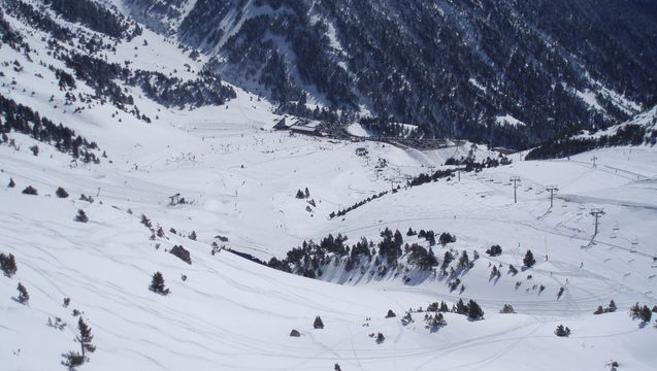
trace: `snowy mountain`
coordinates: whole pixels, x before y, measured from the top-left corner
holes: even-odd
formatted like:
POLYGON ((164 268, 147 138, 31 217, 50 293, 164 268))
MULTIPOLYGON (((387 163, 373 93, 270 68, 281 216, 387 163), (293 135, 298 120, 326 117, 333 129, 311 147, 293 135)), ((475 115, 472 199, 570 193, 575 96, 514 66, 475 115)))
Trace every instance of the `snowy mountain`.
POLYGON ((466 1, 428 0, 416 1, 288 0, 222 1, 194 0, 125 0, 126 12, 141 21, 213 56, 210 66, 231 81, 282 104, 287 112, 312 116, 315 105, 334 108, 345 114, 342 120, 352 120, 354 111, 381 119, 380 131, 389 121, 420 125, 425 136, 434 137, 452 136, 514 148, 523 148, 582 129, 604 127, 627 119, 640 111, 657 103, 654 91, 657 35, 657 9, 653 1, 639 0, 617 1, 580 0, 540 1, 466 1), (498 117, 510 117, 527 125, 511 126, 499 122, 498 117))
MULTIPOLYGON (((266 81, 280 82, 277 72, 250 84, 234 73, 240 65, 230 59, 230 43, 260 42, 259 21, 278 30, 288 17, 315 16, 354 9, 398 22, 429 3, 416 2, 403 9, 391 2, 314 2, 314 10, 306 14, 308 2, 240 1, 0 0, 0 369, 5 370, 494 370, 654 370, 657 338, 657 252, 653 242, 657 236, 655 108, 650 109, 650 92, 630 81, 590 73, 601 84, 576 86, 578 99, 605 108, 610 127, 566 137, 523 152, 502 153, 466 140, 421 141, 426 146, 411 146, 424 122, 393 115, 384 133, 398 139, 370 137, 376 126, 388 122, 378 117, 348 122, 351 135, 333 133, 326 122, 349 111, 313 110, 327 92, 317 88, 306 97, 307 111, 273 98, 266 81)), ((493 110, 491 119, 509 131, 535 129, 534 113, 493 110)), ((528 4, 512 2, 436 2, 435 12, 454 18, 446 9, 531 8, 528 4)), ((344 53, 371 49, 348 45, 341 34, 350 21, 333 19, 329 41, 344 53)), ((643 25, 654 6, 649 2, 627 1, 627 16, 645 10, 628 32, 643 25)), ((376 100, 360 89, 353 104, 378 115, 376 100)), ((259 71, 256 53, 270 60, 269 49, 254 49, 240 66, 259 71)), ((351 79, 353 58, 330 66, 319 61, 310 68, 343 68, 351 79)), ((620 6, 606 2, 590 10, 592 19, 620 6)), ((494 92, 484 79, 475 77, 469 86, 494 92)), ((652 35, 647 31, 626 47, 629 52, 652 35)), ((287 37, 268 32, 274 46, 283 46, 287 37)), ((638 64, 652 52, 617 61, 638 64)), ((562 12, 585 8, 565 4, 562 12)), ((293 55, 280 53, 281 64, 293 55)), ((293 82, 300 77, 284 69, 293 82)), ((650 69, 641 80, 648 85, 650 69)))

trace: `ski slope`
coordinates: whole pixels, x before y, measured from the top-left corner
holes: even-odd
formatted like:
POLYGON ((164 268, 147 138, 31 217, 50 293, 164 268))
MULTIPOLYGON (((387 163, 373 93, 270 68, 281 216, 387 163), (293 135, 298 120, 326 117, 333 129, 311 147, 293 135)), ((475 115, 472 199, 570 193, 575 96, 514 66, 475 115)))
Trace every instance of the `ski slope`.
MULTIPOLYGON (((655 370, 657 333, 653 323, 642 328, 627 313, 631 304, 657 305, 657 231, 657 149, 645 146, 601 149, 558 161, 522 161, 522 154, 512 154, 513 164, 400 190, 331 220, 329 214, 390 188, 403 185, 414 176, 442 168, 447 158, 472 155, 479 160, 497 153, 466 143, 426 152, 372 141, 344 141, 270 130, 282 118, 270 103, 235 86, 237 97, 221 106, 166 108, 145 97, 136 87, 122 86, 135 96, 136 106, 154 120, 150 125, 109 104, 67 106, 48 63, 66 70, 66 66, 46 53, 42 34, 7 16, 35 50, 30 58, 7 47, 0 48, 0 63, 19 61, 22 70, 3 68, 2 94, 72 128, 99 145, 107 155, 98 165, 72 161, 70 156, 20 133, 8 133, 16 145, 0 144, 0 253, 15 255, 18 271, 12 278, 0 276, 0 365, 2 370, 62 370, 62 353, 77 349, 75 308, 91 326, 97 349, 79 370, 333 370, 337 362, 342 370, 608 370, 610 361, 618 361, 622 370, 655 370), (303 241, 343 233, 353 245, 363 236, 374 240, 385 227, 406 231, 409 227, 454 233, 458 240, 447 247, 434 246, 438 258, 447 250, 481 254, 474 267, 461 277, 464 292, 451 291, 442 278, 428 274, 407 284, 393 275, 378 278, 349 276, 339 265, 318 281, 284 273, 255 263, 224 250, 212 255, 213 243, 263 258, 280 257, 303 241), (399 320, 405 312, 442 300, 454 305, 460 298, 477 300, 486 312, 484 321, 468 321, 465 316, 446 313, 447 326, 432 334, 424 327, 424 313, 412 313, 414 322, 404 327, 399 320), (532 249, 538 264, 513 276, 507 273, 509 263, 520 268, 525 251, 532 249), (163 273, 170 295, 160 296, 147 289, 156 270, 163 273), (190 266, 168 252, 175 245, 182 245, 192 253, 190 266), (31 295, 28 306, 12 300, 20 281, 31 295), (592 208, 605 208, 598 234, 593 238, 592 208), (164 231, 164 237, 154 236, 140 221, 143 214, 164 231), (597 316, 592 311, 614 299, 619 311, 597 316), (569 338, 556 337, 552 331, 561 323, 574 330, 569 338), (491 258, 483 252, 494 243, 502 245, 503 255, 491 258), (560 187, 551 209, 546 188, 549 184, 560 187), (514 203, 510 177, 519 176, 518 203, 514 203), (500 280, 489 280, 492 265, 504 265, 500 280), (67 324, 61 331, 46 324, 57 316, 67 324), (179 193, 189 203, 170 206, 169 197, 179 193), (315 206, 294 195, 307 187, 315 206), (73 220, 80 208, 90 217, 87 224, 73 220), (513 304, 517 314, 498 314, 504 304, 513 304), (28 184, 39 190, 36 197, 20 193, 28 184), (313 330, 313 319, 320 315, 326 328, 313 330), (62 186, 71 196, 62 200, 54 194, 62 186), (381 332, 386 340, 379 345, 371 335, 381 332), (28 149, 35 144, 41 149, 37 157, 28 149), (293 328, 302 333, 299 338, 288 336, 293 328), (92 203, 79 199, 82 194, 94 197, 92 203), (398 317, 384 318, 390 308, 398 317), (17 186, 7 187, 11 177, 17 186)), ((194 61, 171 41, 146 30, 143 35, 119 45, 112 61, 134 60, 136 67, 194 79, 204 61, 194 61)), ((78 81, 79 92, 91 92, 90 86, 78 81)), ((407 236, 406 242, 425 243, 407 236)))
MULTIPOLYGON (((326 370, 338 362, 343 370, 550 369, 571 365, 578 369, 604 369, 606 361, 619 360, 625 369, 650 370, 657 360, 650 351, 657 335, 652 327, 642 329, 625 312, 633 302, 656 303, 652 238, 655 232, 655 152, 648 147, 597 150, 598 168, 591 168, 589 153, 562 161, 526 162, 517 160, 514 165, 461 175, 461 180, 426 184, 383 197, 340 218, 328 220, 327 213, 390 186, 388 181, 427 170, 411 154, 387 144, 342 142, 259 130, 248 125, 194 121, 160 126, 156 144, 152 135, 131 136, 137 144, 111 164, 70 166, 68 157, 45 146, 37 158, 25 149, 32 140, 15 134, 21 151, 0 145, 2 184, 13 178, 18 186, 2 189, 1 240, 2 252, 15 254, 19 271, 13 279, 0 279, 0 297, 4 297, 0 327, 2 358, 9 370, 60 369, 61 353, 75 348, 72 308, 80 309, 93 328, 98 349, 83 369, 326 370), (421 314, 414 314, 415 323, 403 328, 398 319, 383 319, 388 308, 399 314, 441 299, 454 304, 459 296, 436 278, 409 287, 395 278, 340 285, 294 276, 263 267, 224 251, 212 256, 210 244, 218 234, 229 237, 228 246, 260 257, 279 256, 305 239, 317 239, 329 233, 344 233, 354 241, 363 236, 374 237, 384 228, 431 228, 456 234, 455 250, 478 250, 483 257, 463 280, 466 289, 460 297, 477 299, 486 311, 485 321, 469 322, 462 315, 446 314, 448 325, 433 335, 425 329, 421 314), (527 247, 534 251, 538 261, 536 267, 513 278, 506 275, 494 286, 488 280, 487 261, 519 264, 527 247), (172 293, 164 298, 147 290, 153 272, 161 270, 172 293), (140 222, 141 213, 165 228, 167 238, 150 241, 150 233, 140 222), (595 244, 587 248, 593 230, 589 207, 606 208, 595 244), (305 201, 293 198, 297 189, 307 186, 318 205, 310 214, 305 209, 305 201), (18 280, 27 287, 32 297, 27 307, 11 300, 18 280), (193 254, 191 267, 165 251, 181 243, 193 254), (592 310, 614 298, 620 311, 595 317, 592 310), (551 211, 543 186, 558 183, 560 191, 551 211), (489 259, 482 251, 495 242, 504 247, 503 256, 489 259), (520 175, 519 203, 514 205, 509 176, 520 175), (178 192, 194 203, 168 207, 168 196, 178 192), (560 322, 574 330, 570 338, 558 338, 551 333, 560 322), (69 324, 63 332, 45 325, 48 318, 58 316, 69 324), (540 295, 529 289, 526 274, 548 288, 540 295), (77 209, 84 209, 91 220, 85 224, 73 221, 77 209), (315 315, 321 315, 327 328, 314 331, 311 326, 315 315), (513 304, 518 314, 497 314, 504 303, 513 304), (39 196, 22 195, 20 191, 29 184, 39 189, 39 196), (62 185, 72 197, 58 200, 53 192, 62 185), (382 331, 387 341, 377 345, 368 334, 382 331), (369 160, 353 154, 362 145, 369 149, 369 160), (386 158, 389 166, 377 170, 375 157, 386 158), (95 197, 94 204, 76 199, 83 193, 95 197), (566 286, 564 298, 556 301, 556 289, 566 286), (287 336, 293 327, 303 334, 299 339, 287 336), (199 235, 197 242, 184 237, 193 230, 199 235), (71 297, 70 308, 62 308, 63 297, 71 297), (513 287, 516 280, 524 283, 518 291, 513 287), (182 236, 167 232, 173 226, 182 236)), ((106 138, 101 144, 110 153, 120 153, 127 143, 106 138)))

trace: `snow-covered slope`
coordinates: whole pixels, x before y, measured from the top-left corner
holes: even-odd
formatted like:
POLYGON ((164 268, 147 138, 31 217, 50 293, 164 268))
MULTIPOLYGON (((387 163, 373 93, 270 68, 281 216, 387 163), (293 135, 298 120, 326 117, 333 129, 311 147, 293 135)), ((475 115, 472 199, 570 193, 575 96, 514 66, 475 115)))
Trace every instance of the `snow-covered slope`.
MULTIPOLYGON (((287 189, 305 178, 309 165, 286 171, 283 164, 296 161, 249 151, 237 141, 245 168, 230 164, 230 154, 218 155, 211 161, 155 163, 131 171, 94 166, 68 168, 62 154, 45 152, 38 156, 1 146, 3 183, 12 177, 17 187, 2 189, 2 252, 16 255, 18 270, 14 277, 0 279, 2 360, 8 369, 59 369, 60 353, 76 348, 73 309, 78 309, 93 328, 97 349, 83 369, 181 370, 330 369, 336 362, 344 369, 515 369, 603 369, 609 360, 618 360, 626 370, 650 370, 656 360, 650 350, 657 337, 654 328, 639 329, 625 311, 635 301, 654 304, 654 209, 648 194, 654 193, 654 152, 627 149, 599 151, 600 167, 591 169, 585 158, 543 163, 521 162, 507 168, 462 177, 461 183, 433 183, 389 196, 337 221, 327 222, 322 211, 310 218, 287 189), (434 280, 410 288, 393 279, 366 285, 337 285, 278 272, 223 251, 212 256, 210 243, 215 233, 229 236, 229 245, 237 249, 264 249, 279 254, 292 242, 333 231, 355 237, 376 234, 383 227, 434 226, 457 233, 456 249, 480 249, 497 242, 505 248, 503 255, 494 259, 483 257, 463 280, 467 288, 461 297, 478 299, 486 312, 485 321, 471 322, 457 314, 446 314, 447 326, 434 334, 425 329, 421 313, 413 314, 416 323, 403 327, 398 318, 384 319, 388 308, 399 314, 441 299, 453 304, 459 297, 434 280), (515 278, 505 275, 495 286, 488 281, 487 261, 518 264, 526 247, 536 251, 538 264, 515 278), (151 232, 139 223, 142 212, 156 224, 185 233, 196 229, 198 242, 166 232, 167 237, 149 241, 151 232), (596 245, 585 249, 592 231, 591 218, 585 214, 590 206, 603 206, 607 210, 596 245), (162 271, 171 293, 164 298, 147 290, 153 272, 162 271), (559 183, 562 191, 551 212, 540 186, 549 182, 559 183), (507 177, 516 174, 523 178, 519 204, 513 204, 507 177), (180 243, 192 253, 191 267, 165 251, 180 243), (166 196, 176 190, 190 197, 193 205, 168 207, 166 196), (18 281, 27 287, 32 297, 27 307, 12 301, 18 281), (617 313, 594 316, 592 310, 614 298, 620 309, 617 313), (551 333, 560 322, 574 330, 570 338, 557 338, 551 333), (237 182, 239 197, 221 194, 221 182, 237 182), (63 331, 46 326, 47 318, 57 316, 69 324, 63 331), (86 224, 73 221, 77 209, 83 209, 91 220, 86 224), (497 314, 503 303, 513 304, 519 314, 497 314), (55 187, 62 186, 72 195, 67 200, 54 197, 55 187), (39 196, 23 195, 19 192, 29 183, 39 190, 39 196), (315 316, 320 314, 326 326, 322 331, 310 327, 315 316), (542 296, 527 287, 534 282, 548 286, 542 296), (379 345, 367 334, 382 332, 387 340, 379 345), (279 180, 267 179, 267 169, 280 169, 279 180), (93 194, 95 203, 77 200, 79 193, 93 194), (567 293, 557 301, 556 289, 563 285, 567 293), (255 171, 258 156, 271 157, 255 171), (300 339, 287 336, 293 328, 301 331, 300 339), (262 185, 252 176, 263 172, 262 185), (71 298, 70 306, 62 307, 63 298, 71 298), (272 215, 286 205, 279 219, 272 215), (519 290, 513 289, 516 281, 524 282, 519 290), (233 225, 221 222, 235 217, 233 225)), ((296 148, 334 146, 334 165, 314 165, 328 172, 350 160, 349 146, 262 132, 279 148, 297 144, 296 148)), ((312 194, 319 199, 338 197, 311 183, 312 194)), ((352 176, 352 181, 365 189, 376 182, 352 176)), ((351 190, 336 181, 332 192, 351 190)), ((195 133, 172 129, 191 141, 195 133)), ((226 139, 208 138, 204 141, 220 146, 226 139)))
MULTIPOLYGON (((2 370, 60 370, 63 353, 81 348, 76 342, 78 316, 91 326, 96 348, 79 370, 334 370, 337 363, 341 370, 605 370, 616 360, 622 370, 652 370, 657 362, 655 320, 643 327, 627 313, 633 303, 657 305, 657 251, 652 243, 657 235, 657 151, 649 146, 604 148, 562 160, 523 162, 521 154, 510 156, 514 163, 411 187, 403 187, 418 174, 456 167, 443 165, 449 159, 495 157, 499 154, 471 144, 451 144, 427 152, 371 141, 345 141, 269 130, 281 118, 269 103, 232 85, 235 96, 222 104, 168 106, 148 97, 140 88, 120 79, 114 80, 135 102, 122 108, 96 95, 90 83, 76 77, 76 89, 61 89, 55 69, 76 75, 58 56, 48 52, 47 36, 9 13, 3 18, 22 35, 33 51, 2 45, 0 52, 2 95, 97 143, 99 163, 87 163, 47 141, 37 141, 32 134, 9 130, 0 144, 0 253, 14 255, 18 271, 10 277, 0 276, 0 365, 2 370), (375 240, 386 227, 406 231, 408 227, 454 233, 457 242, 432 248, 440 260, 445 252, 479 254, 454 291, 434 267, 418 279, 404 282, 402 270, 378 277, 347 273, 339 263, 317 280, 274 270, 229 252, 229 248, 263 259, 280 258, 304 241, 342 233, 350 246, 363 237, 375 240), (433 302, 455 303, 474 298, 484 309, 484 320, 470 322, 463 314, 445 313, 446 326, 433 333, 426 328, 423 309, 433 302), (397 185, 401 188, 338 217, 330 218, 330 214, 397 185), (149 290, 153 273, 161 272, 170 291, 165 297, 149 290), (508 265, 521 268, 526 250, 533 250, 537 264, 512 276, 508 265), (190 252, 191 266, 169 252, 177 244, 190 252), (25 305, 13 300, 19 281, 31 296, 25 305), (618 311, 595 316, 592 311, 614 299, 618 311), (596 237, 590 210, 605 208, 596 237), (545 188, 552 183, 560 187, 551 209, 545 188), (557 337, 553 333, 559 323, 572 329, 571 337, 557 337), (491 258, 483 252, 495 243, 503 248, 502 254, 491 258), (518 203, 514 203, 511 177, 519 177, 518 203), (498 314, 504 304, 512 304, 516 314, 498 314), (414 322, 404 325, 400 320, 410 308, 414 322), (313 329, 314 316, 321 316, 325 329, 313 329), (186 202, 172 205, 169 197, 178 193, 186 202), (46 325, 58 318, 67 325, 61 329, 46 325), (74 220, 81 209, 89 219, 85 224, 74 220), (152 119, 150 124, 133 113, 134 107, 152 119), (498 279, 489 279, 493 265, 503 273, 498 279), (29 185, 37 189, 37 196, 21 193, 29 185), (60 186, 70 195, 64 199, 56 194, 60 186), (71 103, 68 92, 85 97, 71 103), (295 198, 308 187, 309 198, 295 198), (292 328, 299 331, 301 337, 289 337, 292 328), (397 313, 395 318, 385 318, 389 309, 397 313), (378 332, 386 339, 376 343, 378 332)), ((99 37, 116 45, 117 54, 106 52, 109 62, 131 61, 131 68, 175 74, 184 81, 196 81, 203 64, 168 40, 146 30, 131 40, 99 37)), ((426 241, 404 235, 404 241, 428 247, 426 241)), ((79 48, 79 38, 63 47, 67 50, 79 48)))

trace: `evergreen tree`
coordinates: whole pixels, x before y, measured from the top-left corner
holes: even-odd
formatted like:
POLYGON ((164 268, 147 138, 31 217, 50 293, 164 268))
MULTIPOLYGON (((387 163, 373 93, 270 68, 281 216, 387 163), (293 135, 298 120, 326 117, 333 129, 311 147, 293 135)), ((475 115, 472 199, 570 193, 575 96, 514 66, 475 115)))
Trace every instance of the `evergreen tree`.
POLYGON ((536 262, 536 261, 531 250, 528 250, 523 260, 524 266, 528 268, 531 268, 536 262))
POLYGON ((646 323, 650 322, 652 315, 652 313, 649 307, 644 305, 641 309, 640 313, 639 314, 639 318, 645 323, 646 323))
POLYGON ((313 328, 316 329, 323 329, 324 327, 324 325, 322 319, 321 320, 320 316, 316 316, 316 317, 313 323, 313 328))
POLYGON ((23 194, 30 195, 38 195, 38 193, 37 189, 33 187, 31 185, 27 187, 22 191, 23 194))
POLYGON ((383 343, 385 340, 385 336, 381 333, 379 332, 376 337, 376 343, 379 344, 383 343))
POLYGON ((476 301, 472 300, 470 300, 467 306, 468 312, 468 319, 471 320, 478 320, 483 319, 484 313, 483 311, 476 301))
POLYGON ((78 367, 84 364, 85 358, 81 353, 70 351, 62 355, 64 359, 61 363, 68 368, 69 371, 74 371, 78 367))
POLYGON ((14 178, 10 178, 10 180, 8 184, 8 188, 13 188, 17 185, 16 184, 13 179, 14 178))
POLYGON ((17 269, 15 258, 13 254, 6 255, 2 253, 0 253, 0 269, 3 271, 4 275, 10 278, 16 273, 17 269))
POLYGON ((571 334, 571 330, 567 327, 565 327, 561 324, 559 325, 558 325, 554 333, 558 336, 561 337, 567 337, 571 334))
POLYGON ((156 272, 152 277, 152 281, 150 286, 150 290, 161 295, 168 295, 170 291, 167 287, 166 289, 163 276, 160 272, 156 272))
POLYGON ((441 265, 442 270, 446 270, 449 265, 454 259, 454 257, 450 251, 446 251, 444 255, 443 260, 442 267, 441 265))
POLYGON ((409 312, 405 312, 407 313, 402 317, 401 322, 403 326, 406 326, 414 322, 410 310, 409 312))
POLYGON ((141 217, 141 223, 145 226, 150 229, 152 228, 152 224, 149 218, 144 215, 146 214, 142 214, 141 217))
POLYGON ((445 232, 440 235, 439 240, 440 244, 444 246, 449 243, 451 243, 456 242, 456 238, 455 236, 450 234, 450 233, 445 232))
POLYGON ((93 353, 96 349, 95 345, 92 344, 93 339, 93 335, 91 333, 91 329, 84 321, 82 317, 80 317, 78 322, 78 326, 79 334, 76 338, 76 341, 80 343, 83 357, 85 356, 86 352, 93 353))
POLYGON ((502 254, 502 250, 501 246, 496 244, 492 246, 488 249, 486 251, 487 254, 492 257, 498 256, 502 254))
POLYGON ((557 295, 557 300, 559 300, 563 294, 565 290, 565 288, 564 287, 560 287, 560 288, 557 295))
POLYGON ((19 294, 17 298, 15 298, 17 302, 24 305, 28 304, 30 298, 26 288, 20 283, 18 283, 17 289, 19 294))
POLYGON ((497 268, 496 266, 493 266, 489 277, 489 281, 497 277, 500 277, 501 273, 500 272, 497 268))
POLYGON ((431 331, 429 332, 436 332, 442 327, 446 326, 447 324, 442 313, 437 313, 432 316, 428 314, 425 318, 426 325, 424 326, 431 331))
POLYGON ((611 312, 615 312, 617 309, 617 307, 614 301, 615 300, 611 300, 608 307, 608 311, 611 312))
POLYGON ((460 257, 459 256, 458 264, 458 268, 461 269, 466 269, 470 268, 470 262, 469 257, 467 251, 463 250, 460 257))
POLYGON ((77 222, 83 223, 87 223, 88 222, 88 218, 85 212, 81 209, 79 209, 77 215, 76 215, 74 220, 77 222))
POLYGON ((386 318, 392 318, 396 317, 396 314, 390 309, 389 309, 385 317, 386 318))
POLYGON ((464 315, 468 313, 468 308, 465 304, 462 299, 459 299, 459 300, 455 306, 453 311, 458 314, 460 314, 464 315))
POLYGON ((500 313, 508 314, 509 313, 515 313, 513 306, 509 304, 504 304, 503 308, 500 311, 500 313))
POLYGON ((58 187, 56 191, 56 196, 59 198, 66 198, 70 195, 61 187, 58 187))

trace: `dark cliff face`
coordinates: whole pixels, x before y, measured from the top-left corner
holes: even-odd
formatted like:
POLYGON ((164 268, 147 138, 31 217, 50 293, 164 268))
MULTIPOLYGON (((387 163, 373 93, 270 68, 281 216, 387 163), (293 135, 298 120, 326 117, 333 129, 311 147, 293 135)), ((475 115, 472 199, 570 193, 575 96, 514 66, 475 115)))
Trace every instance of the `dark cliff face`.
POLYGON ((641 108, 656 103, 657 59, 657 4, 648 0, 420 0, 408 1, 386 0, 198 0, 193 3, 182 0, 124 0, 129 9, 159 9, 147 13, 151 23, 167 21, 183 43, 217 56, 212 65, 228 79, 282 103, 303 101, 307 93, 334 108, 349 111, 364 105, 382 122, 418 123, 426 136, 457 136, 512 147, 524 147, 584 128, 608 125, 627 118, 641 108), (510 115, 527 125, 505 125, 495 117, 510 115))

